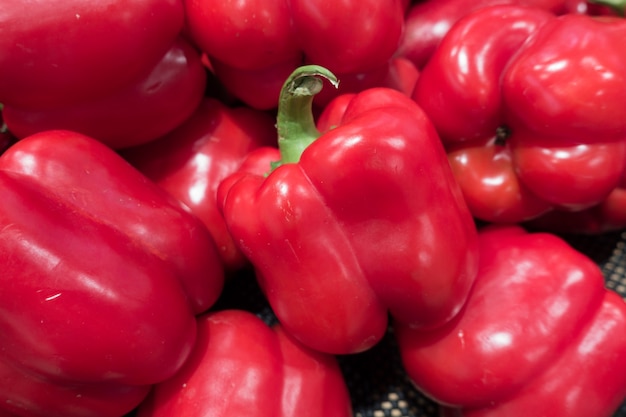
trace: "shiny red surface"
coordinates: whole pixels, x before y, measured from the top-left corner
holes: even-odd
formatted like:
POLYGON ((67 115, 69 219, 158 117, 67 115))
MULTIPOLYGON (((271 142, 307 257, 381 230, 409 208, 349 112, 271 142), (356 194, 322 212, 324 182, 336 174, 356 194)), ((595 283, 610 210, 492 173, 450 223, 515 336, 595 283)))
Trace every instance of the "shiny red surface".
POLYGON ((208 309, 217 299, 223 285, 223 272, 214 243, 204 225, 161 189, 132 167, 112 150, 94 139, 66 131, 50 131, 23 139, 0 156, 0 179, 4 202, 0 210, 0 256, 3 266, 0 282, 0 407, 20 415, 61 416, 75 409, 84 415, 98 415, 101 406, 110 415, 121 415, 135 406, 147 392, 147 386, 171 377, 183 364, 196 341, 195 315, 208 309))

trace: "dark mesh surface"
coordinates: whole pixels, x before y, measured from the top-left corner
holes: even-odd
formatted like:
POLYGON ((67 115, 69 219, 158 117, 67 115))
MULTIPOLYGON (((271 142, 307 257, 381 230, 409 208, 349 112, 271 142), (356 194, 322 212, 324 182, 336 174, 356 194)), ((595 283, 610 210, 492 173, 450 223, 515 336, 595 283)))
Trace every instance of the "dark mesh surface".
MULTIPOLYGON (((360 354, 338 357, 352 396, 355 417, 438 417, 438 408, 433 402, 423 396, 412 387, 403 370, 392 333, 388 333, 379 344, 369 351, 360 354)), ((616 291, 626 298, 626 231, 598 236, 563 236, 572 246, 586 254, 602 268, 608 287, 616 291)), ((238 308, 254 312, 270 324, 275 322, 275 317, 262 295, 251 273, 244 273, 229 281, 222 296, 215 309, 238 308)), ((626 417, 626 400, 624 404, 613 417, 626 417)))

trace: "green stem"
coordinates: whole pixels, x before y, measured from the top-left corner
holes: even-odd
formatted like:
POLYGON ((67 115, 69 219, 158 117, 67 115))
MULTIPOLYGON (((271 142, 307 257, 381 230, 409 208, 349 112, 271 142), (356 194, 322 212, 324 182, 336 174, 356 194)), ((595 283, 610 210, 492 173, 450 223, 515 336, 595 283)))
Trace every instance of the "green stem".
POLYGON ((615 11, 618 15, 624 17, 626 8, 626 0, 588 0, 592 3, 609 7, 615 11))
POLYGON ((284 84, 279 97, 277 119, 278 145, 282 159, 273 165, 273 169, 282 164, 298 162, 303 151, 320 136, 320 132, 317 130, 312 110, 313 97, 323 89, 323 79, 328 80, 336 89, 339 83, 335 75, 324 67, 312 65, 298 67, 288 78, 284 84))

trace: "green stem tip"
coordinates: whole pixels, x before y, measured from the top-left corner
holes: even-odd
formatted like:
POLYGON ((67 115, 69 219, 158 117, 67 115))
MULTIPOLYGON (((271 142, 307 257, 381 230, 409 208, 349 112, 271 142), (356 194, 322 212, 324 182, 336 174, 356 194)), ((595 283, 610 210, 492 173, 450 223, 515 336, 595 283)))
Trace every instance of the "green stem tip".
POLYGON ((326 68, 316 65, 307 65, 299 67, 287 78, 281 90, 278 104, 277 121, 278 145, 280 152, 281 160, 273 164, 273 169, 282 164, 298 162, 302 153, 320 134, 316 127, 312 109, 313 97, 323 89, 324 79, 336 88, 340 85, 337 77, 326 68))

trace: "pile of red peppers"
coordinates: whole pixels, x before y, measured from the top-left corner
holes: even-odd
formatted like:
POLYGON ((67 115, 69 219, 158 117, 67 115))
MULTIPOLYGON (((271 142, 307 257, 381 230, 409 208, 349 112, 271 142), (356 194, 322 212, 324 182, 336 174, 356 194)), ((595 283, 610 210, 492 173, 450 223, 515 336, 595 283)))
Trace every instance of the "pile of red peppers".
POLYGON ((626 230, 626 55, 621 44, 626 37, 625 0, 369 0, 334 2, 319 0, 238 1, 194 0, 4 0, 0 14, 0 417, 350 417, 359 413, 341 359, 373 351, 390 337, 406 378, 419 393, 437 405, 438 417, 612 417, 626 400, 626 306, 623 295, 608 287, 597 261, 568 242, 569 235, 601 236, 626 230), (224 304, 224 287, 243 293, 242 278, 252 276, 270 316, 245 303, 224 304))

